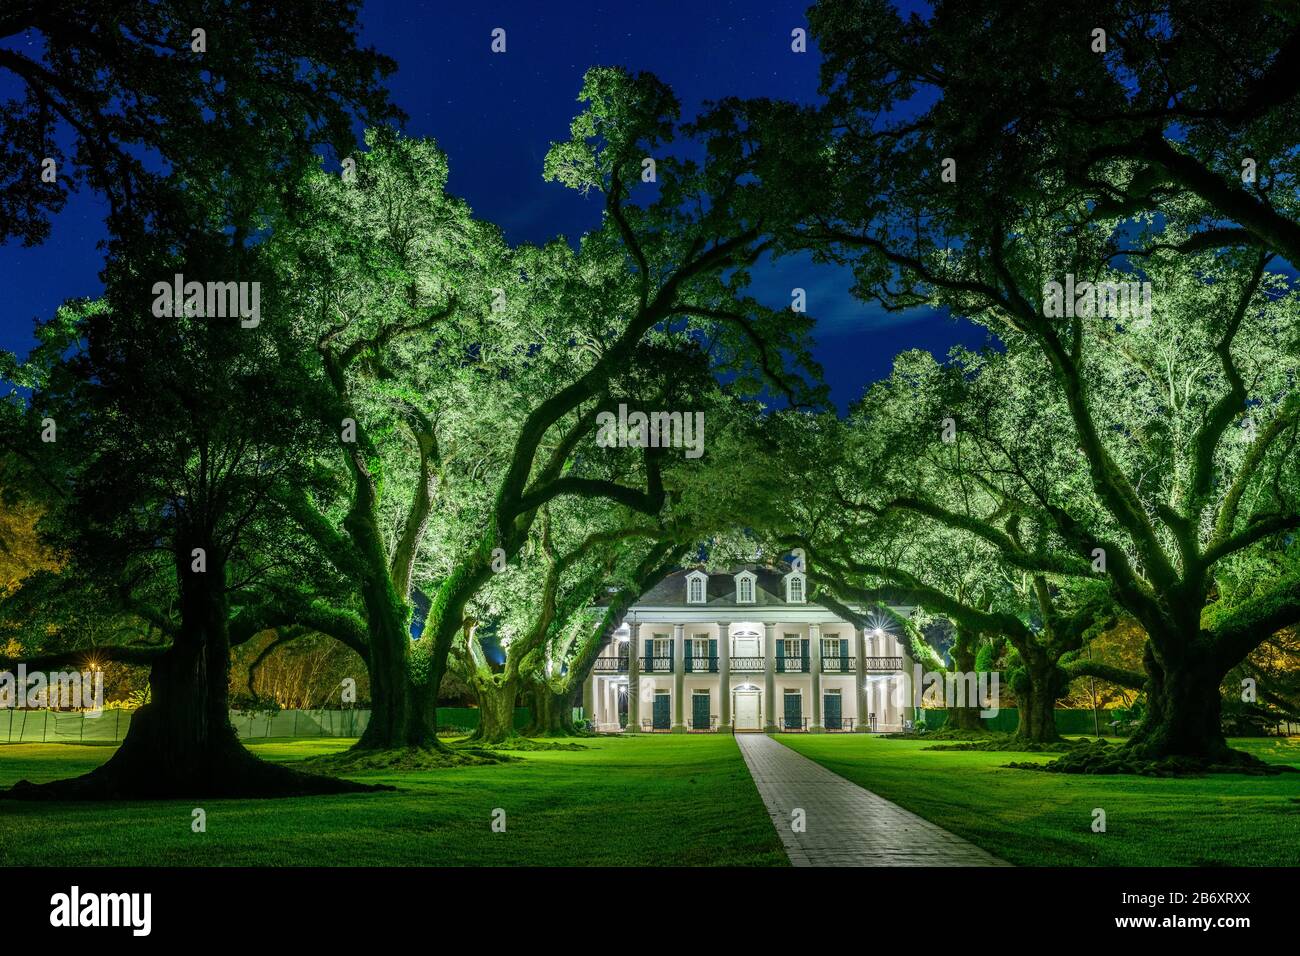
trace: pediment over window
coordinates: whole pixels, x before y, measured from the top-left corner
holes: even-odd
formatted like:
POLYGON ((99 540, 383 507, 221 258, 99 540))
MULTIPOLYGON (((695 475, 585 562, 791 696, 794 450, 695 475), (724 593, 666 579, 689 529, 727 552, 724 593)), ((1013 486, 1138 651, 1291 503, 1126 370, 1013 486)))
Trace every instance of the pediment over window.
POLYGON ((807 593, 806 576, 803 572, 793 571, 784 575, 783 580, 785 591, 785 599, 787 603, 796 604, 806 603, 807 593))
POLYGON ((691 572, 685 576, 686 588, 686 603, 691 604, 706 604, 708 599, 708 575, 698 570, 691 572))

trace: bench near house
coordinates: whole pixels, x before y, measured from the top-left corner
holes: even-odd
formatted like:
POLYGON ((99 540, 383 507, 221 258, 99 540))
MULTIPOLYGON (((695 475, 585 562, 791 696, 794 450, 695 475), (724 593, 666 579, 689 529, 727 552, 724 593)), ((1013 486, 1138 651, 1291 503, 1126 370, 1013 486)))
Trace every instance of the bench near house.
MULTIPOLYGON (((857 627, 807 599, 804 573, 753 566, 731 573, 709 573, 698 569, 673 573, 639 599, 597 659, 584 686, 583 705, 599 731, 736 732, 886 732, 902 730, 905 710, 903 674, 910 672, 911 662, 889 616, 877 613, 880 627, 857 627)), ((890 607, 894 613, 907 617, 912 608, 890 607)))

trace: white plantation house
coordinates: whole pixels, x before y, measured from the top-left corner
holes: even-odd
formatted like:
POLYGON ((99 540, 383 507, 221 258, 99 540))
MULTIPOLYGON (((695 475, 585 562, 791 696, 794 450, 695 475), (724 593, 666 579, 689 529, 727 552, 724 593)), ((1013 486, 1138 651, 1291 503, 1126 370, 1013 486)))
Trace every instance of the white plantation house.
MULTIPOLYGON (((676 572, 639 598, 596 661, 584 687, 583 706, 599 731, 734 732, 881 732, 902 730, 906 703, 904 675, 912 669, 905 642, 899 641, 897 624, 885 614, 867 615, 874 626, 859 628, 806 599, 807 583, 804 573, 754 566, 726 574, 695 570, 676 572)), ((911 608, 891 607, 892 612, 907 617, 911 608)))

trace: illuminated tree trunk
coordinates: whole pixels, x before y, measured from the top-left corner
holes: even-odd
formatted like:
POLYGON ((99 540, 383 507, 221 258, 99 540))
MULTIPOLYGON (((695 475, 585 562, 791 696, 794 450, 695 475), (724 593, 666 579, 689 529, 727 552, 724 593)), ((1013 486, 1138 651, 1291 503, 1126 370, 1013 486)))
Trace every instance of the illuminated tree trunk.
POLYGON ((583 736, 573 722, 572 689, 557 693, 545 680, 538 680, 532 687, 530 695, 531 720, 526 734, 530 736, 558 737, 583 736))
POLYGON ((1022 643, 1018 649, 1023 667, 1013 678, 1013 689, 1017 697, 1018 715, 1017 738, 1034 743, 1052 743, 1061 740, 1055 721, 1055 703, 1068 687, 1068 679, 1054 661, 1039 649, 1022 643))
POLYGON ((1154 760, 1170 757, 1185 757, 1213 763, 1236 762, 1237 756, 1228 746, 1221 724, 1221 683, 1224 676, 1205 653, 1193 650, 1159 660, 1149 640, 1143 658, 1148 677, 1147 693, 1148 711, 1129 743, 1130 748, 1137 757, 1154 760))
POLYGON ((514 716, 519 687, 519 678, 502 674, 483 677, 473 682, 478 695, 479 725, 469 739, 473 742, 487 745, 502 744, 519 735, 514 726, 514 716))
MULTIPOLYGON (((976 664, 976 648, 979 634, 968 628, 957 626, 952 652, 953 668, 959 675, 970 674, 974 672, 976 664)), ((964 705, 951 707, 948 714, 948 726, 953 729, 971 731, 980 731, 984 729, 980 713, 981 707, 979 701, 971 702, 967 700, 964 705)))

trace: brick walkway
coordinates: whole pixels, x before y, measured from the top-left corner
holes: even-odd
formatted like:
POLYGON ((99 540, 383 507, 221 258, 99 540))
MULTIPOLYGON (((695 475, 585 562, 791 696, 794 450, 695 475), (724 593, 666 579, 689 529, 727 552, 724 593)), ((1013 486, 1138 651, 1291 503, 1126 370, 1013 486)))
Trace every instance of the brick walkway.
POLYGON ((963 839, 841 777, 764 734, 736 734, 736 740, 793 866, 1006 866, 1010 865, 963 839), (792 810, 804 809, 805 832, 794 832, 792 810))

